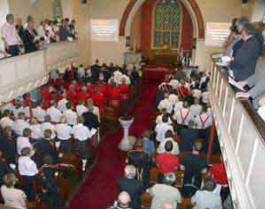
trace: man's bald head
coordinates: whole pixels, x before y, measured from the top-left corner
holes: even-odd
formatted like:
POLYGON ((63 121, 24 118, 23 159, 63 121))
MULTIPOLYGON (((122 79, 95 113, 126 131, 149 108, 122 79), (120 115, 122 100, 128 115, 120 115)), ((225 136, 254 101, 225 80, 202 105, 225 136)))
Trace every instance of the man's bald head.
POLYGON ((162 209, 174 209, 174 207, 172 203, 164 203, 162 207, 162 209))

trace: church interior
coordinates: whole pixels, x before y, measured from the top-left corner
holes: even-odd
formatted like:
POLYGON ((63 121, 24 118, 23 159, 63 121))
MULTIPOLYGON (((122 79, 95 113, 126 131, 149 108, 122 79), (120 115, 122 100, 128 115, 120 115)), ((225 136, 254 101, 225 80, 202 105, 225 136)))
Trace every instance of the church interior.
POLYGON ((265 190, 265 122, 265 0, 69 0, 0 0, 0 192, 0 208, 7 209, 263 209, 265 204, 264 194, 265 190))

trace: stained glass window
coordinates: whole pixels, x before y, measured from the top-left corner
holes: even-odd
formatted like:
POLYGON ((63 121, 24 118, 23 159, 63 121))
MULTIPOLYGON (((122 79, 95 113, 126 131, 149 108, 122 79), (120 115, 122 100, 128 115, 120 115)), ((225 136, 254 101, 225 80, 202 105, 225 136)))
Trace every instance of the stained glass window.
POLYGON ((156 48, 162 48, 166 45, 168 47, 172 49, 177 49, 179 46, 180 27, 181 19, 181 9, 180 9, 178 0, 160 0, 157 4, 155 8, 154 15, 154 24, 153 43, 153 47, 156 48))

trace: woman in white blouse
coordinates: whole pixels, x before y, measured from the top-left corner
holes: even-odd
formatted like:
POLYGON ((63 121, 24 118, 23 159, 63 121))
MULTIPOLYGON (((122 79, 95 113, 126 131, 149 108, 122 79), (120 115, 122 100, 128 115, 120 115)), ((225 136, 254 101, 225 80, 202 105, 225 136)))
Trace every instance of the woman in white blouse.
POLYGON ((26 196, 24 192, 22 190, 18 189, 15 188, 15 184, 17 183, 17 179, 14 174, 9 173, 11 174, 6 174, 3 178, 4 185, 1 186, 1 194, 3 198, 5 206, 6 206, 18 209, 26 209, 26 196))

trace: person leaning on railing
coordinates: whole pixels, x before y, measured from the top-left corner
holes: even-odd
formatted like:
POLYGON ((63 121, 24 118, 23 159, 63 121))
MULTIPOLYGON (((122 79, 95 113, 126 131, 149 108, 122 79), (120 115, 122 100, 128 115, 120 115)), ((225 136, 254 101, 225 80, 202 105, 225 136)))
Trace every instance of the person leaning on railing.
POLYGON ((242 87, 245 88, 247 87, 251 89, 245 92, 238 92, 236 95, 237 98, 246 99, 253 99, 253 102, 254 108, 258 108, 258 102, 261 98, 265 96, 265 75, 264 64, 265 58, 263 57, 261 57, 257 65, 256 72, 251 76, 246 79, 246 80, 238 82, 237 84, 242 87))
POLYGON ((254 74, 257 61, 260 55, 262 54, 263 50, 263 39, 260 33, 256 30, 252 24, 245 24, 239 31, 243 40, 242 46, 238 49, 232 60, 230 67, 233 73, 234 78, 238 81, 242 81, 254 74))

